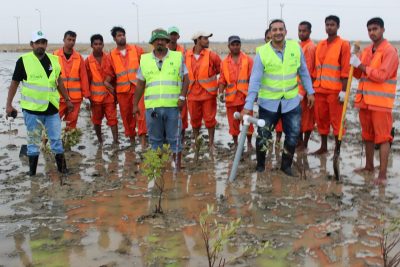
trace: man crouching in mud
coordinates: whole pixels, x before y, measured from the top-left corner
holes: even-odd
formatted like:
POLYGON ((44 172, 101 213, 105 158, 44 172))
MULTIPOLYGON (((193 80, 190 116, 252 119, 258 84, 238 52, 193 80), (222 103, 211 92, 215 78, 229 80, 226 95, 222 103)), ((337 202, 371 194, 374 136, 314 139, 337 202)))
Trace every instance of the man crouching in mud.
POLYGON ((6 119, 10 116, 16 117, 18 111, 11 105, 20 82, 22 82, 20 105, 22 109, 28 137, 27 154, 29 158, 29 176, 35 176, 36 172, 39 154, 39 145, 41 141, 41 135, 43 125, 46 130, 50 143, 51 150, 55 155, 58 171, 62 173, 67 173, 67 169, 61 137, 61 121, 58 114, 60 98, 60 94, 63 96, 67 104, 68 112, 72 112, 74 107, 70 100, 60 77, 61 69, 57 56, 52 55, 45 52, 47 47, 47 39, 41 30, 33 32, 30 44, 33 51, 25 54, 20 57, 17 62, 9 89, 6 106, 6 119))

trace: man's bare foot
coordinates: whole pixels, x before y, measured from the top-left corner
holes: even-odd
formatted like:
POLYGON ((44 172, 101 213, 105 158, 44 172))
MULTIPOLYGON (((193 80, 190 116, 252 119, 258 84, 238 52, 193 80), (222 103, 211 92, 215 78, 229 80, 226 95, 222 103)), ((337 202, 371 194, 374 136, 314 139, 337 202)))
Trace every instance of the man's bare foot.
POLYGON ((252 151, 254 148, 252 144, 250 143, 247 144, 247 149, 248 151, 252 151))
POLYGON ((385 178, 381 178, 377 177, 379 178, 373 180, 373 184, 379 186, 381 186, 382 184, 382 186, 387 184, 387 179, 385 178))
POLYGON ((296 146, 296 150, 300 152, 302 152, 306 150, 306 148, 303 144, 299 144, 296 146))
POLYGON ((209 147, 209 151, 210 153, 214 153, 216 148, 214 144, 210 144, 209 147))
POLYGON ((329 151, 325 148, 322 148, 318 149, 318 150, 311 153, 311 155, 322 155, 327 153, 329 151))
POLYGON ((354 169, 353 171, 357 173, 371 173, 375 170, 374 169, 373 167, 367 167, 366 165, 366 167, 354 169))

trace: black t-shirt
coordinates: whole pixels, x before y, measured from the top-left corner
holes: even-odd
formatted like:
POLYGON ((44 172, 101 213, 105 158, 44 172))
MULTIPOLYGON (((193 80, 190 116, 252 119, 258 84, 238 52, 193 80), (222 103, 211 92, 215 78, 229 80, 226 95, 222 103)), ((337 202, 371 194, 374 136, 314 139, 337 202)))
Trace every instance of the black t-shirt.
MULTIPOLYGON (((27 76, 24 64, 23 63, 22 57, 20 57, 17 61, 15 69, 12 78, 12 80, 20 82, 27 79, 27 76)), ((49 103, 47 110, 43 111, 34 111, 23 109, 25 111, 32 114, 41 115, 53 115, 57 113, 58 113, 58 109, 51 103, 49 103)), ((45 55, 40 61, 48 77, 49 77, 52 71, 51 61, 47 55, 45 55)))

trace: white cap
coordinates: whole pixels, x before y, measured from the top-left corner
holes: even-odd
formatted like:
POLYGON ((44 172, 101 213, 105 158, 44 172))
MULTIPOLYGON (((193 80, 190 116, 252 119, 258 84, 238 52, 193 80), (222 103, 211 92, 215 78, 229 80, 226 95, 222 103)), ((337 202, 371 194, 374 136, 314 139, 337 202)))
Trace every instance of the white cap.
POLYGON ((47 39, 44 33, 40 30, 36 31, 35 30, 32 34, 31 41, 34 42, 35 42, 41 39, 45 39, 47 42, 47 39))
POLYGON ((199 31, 197 32, 193 35, 192 40, 196 40, 200 37, 202 36, 203 37, 212 37, 213 35, 214 34, 207 32, 203 31, 199 31))

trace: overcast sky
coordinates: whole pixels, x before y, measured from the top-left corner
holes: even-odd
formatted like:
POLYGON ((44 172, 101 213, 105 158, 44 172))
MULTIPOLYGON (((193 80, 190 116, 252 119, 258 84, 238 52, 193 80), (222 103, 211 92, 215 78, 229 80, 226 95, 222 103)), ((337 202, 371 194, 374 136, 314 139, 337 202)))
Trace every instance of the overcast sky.
MULTIPOLYGON (((140 41, 148 42, 152 29, 160 27, 167 28, 173 24, 180 28, 182 41, 189 41, 193 33, 198 30, 211 31, 214 35, 211 41, 226 41, 229 35, 235 34, 247 39, 262 38, 267 24, 267 5, 269 1, 269 19, 280 18, 282 2, 283 19, 287 22, 288 38, 297 38, 297 26, 300 21, 307 20, 311 22, 313 26, 312 39, 325 39, 324 19, 327 15, 334 14, 339 16, 341 20, 339 35, 346 39, 353 40, 369 40, 366 29, 366 23, 369 18, 379 16, 384 19, 386 31, 385 37, 390 40, 400 40, 400 0, 338 0, 334 1, 322 0, 227 0, 204 0, 200 1, 184 0, 170 0, 166 1, 146 0, 134 0, 139 7, 139 31, 140 41)), ((111 26, 120 25, 126 29, 128 42, 137 42, 137 22, 136 9, 131 0, 69 0, 65 1, 43 0, 1 0, 0 43, 17 43, 17 21, 15 16, 19 16, 21 43, 29 43, 31 32, 39 28, 40 23, 39 14, 41 13, 43 30, 47 36, 50 43, 58 43, 62 42, 63 33, 67 30, 75 30, 78 35, 77 42, 86 43, 92 34, 99 33, 104 36, 106 42, 113 42, 110 33, 111 26)))

